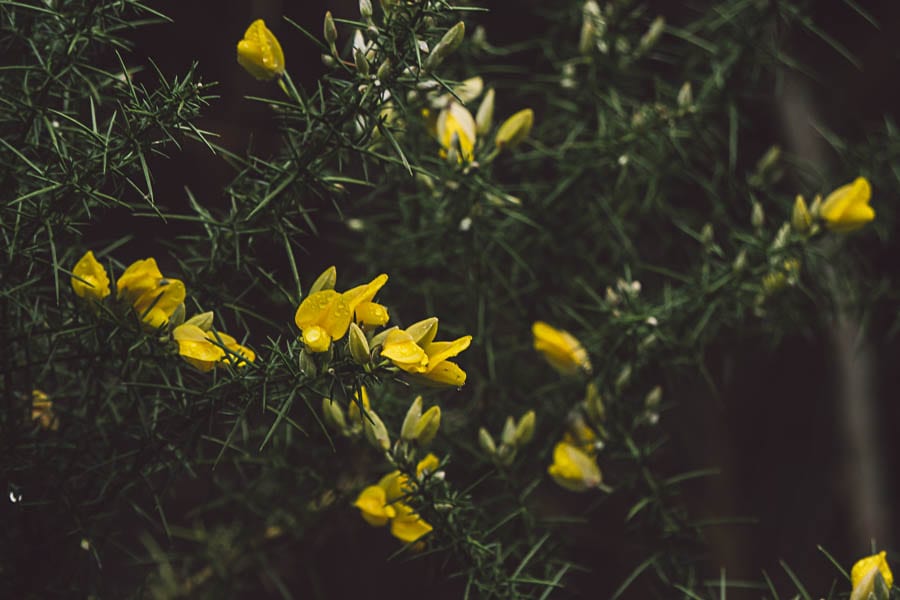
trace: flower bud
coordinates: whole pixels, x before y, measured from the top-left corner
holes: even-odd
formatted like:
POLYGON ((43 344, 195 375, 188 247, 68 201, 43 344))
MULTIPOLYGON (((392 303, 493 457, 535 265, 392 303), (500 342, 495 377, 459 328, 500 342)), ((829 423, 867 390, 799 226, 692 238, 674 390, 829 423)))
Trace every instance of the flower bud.
POLYGON ((646 395, 644 403, 645 409, 652 411, 657 411, 660 405, 663 394, 662 386, 656 386, 646 395))
POLYGON ((386 79, 390 73, 391 67, 391 60, 386 58, 379 66, 376 72, 376 78, 381 81, 386 79))
POLYGON ((714 242, 714 230, 712 224, 707 222, 703 226, 700 233, 700 238, 701 242, 705 248, 709 249, 714 242))
POLYGON ((606 416, 604 403, 595 383, 591 382, 586 387, 584 403, 585 412, 593 423, 600 423, 604 422, 606 416))
POLYGON ((665 20, 662 16, 658 16, 651 24, 646 33, 641 38, 639 44, 639 50, 640 54, 644 54, 654 47, 664 31, 665 27, 665 20))
POLYGON ((489 456, 493 457, 496 453, 496 445, 490 433, 483 427, 480 427, 478 434, 478 439, 479 445, 489 456))
POLYGON ((510 117, 500 126, 495 138, 495 144, 498 149, 513 148, 524 140, 529 134, 533 126, 534 114, 532 109, 523 109, 510 117))
POLYGON ((322 398, 322 413, 325 424, 336 433, 343 433, 346 428, 346 420, 343 411, 338 403, 328 398, 322 398))
POLYGON ((414 438, 418 445, 422 447, 427 446, 434 438, 439 430, 441 419, 441 411, 439 406, 435 405, 428 409, 419 420, 414 433, 414 438))
POLYGON ((464 39, 465 31, 465 26, 464 22, 460 21, 446 32, 442 38, 434 48, 431 53, 426 59, 423 66, 427 71, 432 71, 436 68, 451 54, 456 50, 464 39))
POLYGON ((318 276, 309 289, 308 296, 320 291, 334 289, 336 282, 336 270, 335 266, 330 266, 318 276))
POLYGON ((742 249, 737 256, 734 261, 732 265, 732 270, 736 273, 741 271, 746 268, 747 262, 747 254, 745 249, 742 249))
POLYGON ((372 17, 373 13, 373 8, 371 0, 359 0, 359 9, 360 15, 363 19, 368 21, 372 17))
POLYGON ((358 49, 354 49, 354 60, 357 70, 360 75, 364 77, 368 77, 370 73, 370 66, 368 61, 366 58, 365 53, 358 49))
POLYGON ((410 335, 414 343, 420 346, 426 346, 432 342, 436 335, 439 321, 435 316, 410 325, 405 331, 410 335))
POLYGON ((257 19, 249 26, 244 35, 237 45, 237 61, 246 71, 258 80, 270 80, 282 75, 285 70, 285 61, 283 51, 278 40, 266 26, 262 19, 257 19))
POLYGON ((186 311, 184 303, 182 301, 175 309, 172 314, 169 318, 168 323, 169 328, 172 329, 180 325, 185 321, 186 311))
POLYGON ((692 86, 690 82, 685 82, 680 89, 677 96, 677 104, 679 108, 686 109, 690 108, 693 104, 692 86))
POLYGON ((477 111, 475 119, 476 123, 476 132, 478 136, 486 135, 490 130, 492 126, 495 100, 495 91, 491 87, 486 93, 477 111))
POLYGON ((795 231, 802 234, 807 232, 811 228, 812 222, 812 216, 807 208, 806 203, 802 195, 798 195, 796 198, 792 213, 791 225, 795 231))
POLYGON ((377 449, 385 451, 389 449, 391 444, 389 435, 383 422, 374 410, 368 409, 362 416, 363 425, 365 437, 370 444, 377 449))
POLYGON ((523 446, 531 441, 534 435, 536 418, 535 410, 530 410, 521 417, 516 427, 515 436, 515 445, 519 447, 523 446))
POLYGON ((415 441, 415 432, 422 415, 422 396, 417 396, 411 404, 407 412, 401 428, 401 439, 408 441, 415 441))
POLYGON ((356 323, 351 322, 349 327, 348 336, 348 344, 351 355, 356 362, 361 365, 369 364, 371 357, 370 349, 364 333, 356 323))
POLYGON ((501 442, 503 445, 514 446, 516 439, 516 424, 513 418, 511 416, 506 419, 503 430, 501 434, 501 442))
POLYGON ((333 17, 330 11, 326 11, 324 19, 323 30, 325 40, 329 46, 334 46, 338 37, 337 31, 333 17))
POLYGON ((192 325, 197 327, 205 332, 211 331, 214 317, 214 313, 211 311, 206 312, 200 313, 195 315, 186 321, 185 324, 192 325))
POLYGON ((630 382, 632 373, 632 368, 630 364, 628 364, 623 367, 615 381, 615 388, 616 392, 620 392, 625 389, 630 382))
POLYGON ((771 247, 773 251, 779 250, 787 244, 790 233, 790 223, 784 223, 779 229, 774 239, 771 247))
POLYGON ((298 367, 302 374, 308 377, 315 377, 317 373, 317 368, 314 360, 310 352, 304 347, 299 354, 298 367))
POLYGON ((755 201, 752 206, 751 215, 751 223, 754 228, 760 228, 763 226, 765 219, 764 209, 760 203, 755 201))

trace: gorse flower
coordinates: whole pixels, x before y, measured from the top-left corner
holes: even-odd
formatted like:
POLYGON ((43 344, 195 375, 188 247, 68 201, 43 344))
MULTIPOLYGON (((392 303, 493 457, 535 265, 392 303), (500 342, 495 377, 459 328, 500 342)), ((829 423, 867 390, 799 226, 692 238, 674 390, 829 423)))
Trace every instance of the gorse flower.
POLYGON ((148 328, 155 329, 165 325, 185 300, 186 292, 183 282, 177 279, 164 278, 158 268, 155 259, 149 258, 131 264, 117 280, 117 296, 131 304, 141 320, 148 328))
POLYGON ((285 70, 285 58, 279 42, 275 36, 266 26, 262 19, 254 20, 246 31, 243 38, 237 45, 237 61, 246 71, 258 80, 270 80, 282 75, 285 70))
POLYGON ((540 320, 533 324, 532 330, 534 338, 534 349, 542 353, 551 366, 564 375, 573 375, 580 369, 587 373, 591 373, 591 364, 587 353, 578 340, 566 331, 557 329, 540 320))
POLYGON ((255 353, 247 347, 241 345, 230 335, 212 330, 206 331, 198 326, 190 323, 183 323, 173 330, 172 335, 178 346, 178 352, 184 360, 199 370, 205 372, 212 370, 218 363, 223 362, 241 367, 255 360, 255 353), (234 355, 239 355, 241 359, 236 359, 234 355))
POLYGON ((441 156, 446 157, 455 155, 459 163, 470 162, 474 159, 474 149, 476 141, 476 122, 472 115, 464 106, 457 102, 451 100, 446 107, 440 111, 436 124, 436 132, 439 143, 442 147, 441 156))
POLYGON ((858 229, 875 218, 875 212, 869 205, 871 197, 871 188, 867 179, 859 176, 854 182, 840 187, 829 194, 820 208, 819 213, 828 228, 836 232, 845 233, 858 229))
POLYGON ((369 283, 354 288, 342 294, 332 289, 325 289, 310 294, 300 305, 295 314, 295 323, 300 330, 302 339, 307 348, 313 352, 325 352, 330 348, 331 342, 344 336, 354 315, 365 324, 373 324, 382 321, 387 322, 387 309, 371 301, 378 290, 386 283, 388 276, 382 273, 369 283), (356 310, 361 307, 360 313, 356 310))
POLYGON ((76 295, 89 300, 100 301, 107 297, 110 293, 110 281, 105 269, 96 259, 92 251, 87 251, 74 267, 72 273, 71 284, 76 295))
MULTIPOLYGON (((893 576, 886 560, 886 552, 883 551, 877 554, 865 557, 857 561, 852 568, 851 575, 852 592, 850 600, 868 600, 872 594, 876 592, 876 578, 880 575, 888 591, 893 586, 893 576)), ((877 594, 876 600, 882 600, 877 594)))
POLYGON ((553 462, 548 468, 548 472, 557 484, 571 491, 582 492, 598 487, 602 481, 601 473, 594 458, 577 447, 567 442, 563 441, 556 444, 553 454, 553 462))
POLYGON ((455 340, 438 342, 433 341, 437 333, 438 319, 433 317, 414 324, 405 330, 393 329, 389 330, 384 337, 381 355, 391 360, 394 365, 410 374, 417 380, 423 383, 440 386, 452 386, 459 387, 466 382, 466 374, 457 364, 447 360, 458 355, 470 345, 473 336, 463 336, 455 340))
MULTIPOLYGON (((361 510, 361 515, 366 522, 374 526, 383 526, 390 522, 392 535, 400 540, 409 543, 414 542, 433 530, 432 526, 425 521, 409 506, 400 500, 414 490, 408 478, 399 471, 394 471, 382 477, 376 485, 366 487, 360 494, 353 505, 361 510)), ((434 454, 430 453, 417 464, 416 473, 419 479, 436 470, 440 462, 434 454)))

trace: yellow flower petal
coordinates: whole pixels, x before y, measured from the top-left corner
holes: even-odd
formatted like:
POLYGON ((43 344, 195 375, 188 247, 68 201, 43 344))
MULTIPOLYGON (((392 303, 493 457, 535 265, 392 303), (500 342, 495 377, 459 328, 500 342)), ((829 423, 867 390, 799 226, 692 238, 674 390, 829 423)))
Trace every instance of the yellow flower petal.
POLYGON ((830 193, 820 208, 819 214, 825 221, 828 228, 838 232, 845 233, 858 229, 875 218, 875 212, 869 205, 871 197, 871 187, 867 179, 859 177, 853 183, 842 186, 830 193))
POLYGON ((595 488, 600 485, 602 478, 599 468, 594 459, 576 447, 566 442, 560 442, 555 445, 553 456, 553 462, 548 468, 548 472, 557 484, 571 491, 582 492, 595 488))
POLYGON ((147 290, 132 303, 135 311, 145 324, 155 329, 165 324, 172 315, 185 300, 186 292, 183 282, 177 279, 168 279, 162 278, 157 281, 157 286, 147 290))
POLYGON ((75 265, 72 272, 71 284, 76 295, 82 298, 98 301, 110 295, 110 281, 104 267, 95 258, 93 252, 89 250, 83 256, 75 265))
POLYGON ((424 373, 416 373, 412 375, 417 381, 426 385, 441 387, 445 386, 452 387, 460 387, 464 385, 466 381, 466 372, 456 364, 450 361, 443 361, 433 368, 424 373))
POLYGON ((154 258, 150 258, 134 262, 124 271, 117 281, 117 296, 132 304, 141 296, 148 291, 156 288, 163 277, 154 258))
POLYGON ((329 349, 331 342, 331 338, 323 328, 317 325, 304 328, 302 338, 304 343, 311 352, 324 352, 329 349))
POLYGON ((416 514, 409 506, 401 503, 396 503, 395 506, 397 515, 391 522, 391 534, 402 541, 409 543, 414 542, 433 530, 433 527, 416 514))
POLYGON ((356 320, 366 326, 374 328, 382 326, 388 323, 389 319, 389 314, 387 308, 380 304, 373 302, 363 302, 357 306, 355 312, 356 320))
POLYGON ((422 460, 418 462, 416 468, 417 476, 421 477, 426 473, 432 473, 436 471, 439 466, 440 462, 437 456, 432 453, 428 453, 422 460))
POLYGON ((463 351, 468 348, 473 337, 469 335, 461 337, 454 341, 436 342, 430 343, 423 348, 428 356, 428 361, 427 372, 432 370, 448 358, 456 356, 463 351))
POLYGON ((436 127, 439 142, 443 148, 442 156, 446 156, 449 150, 457 148, 460 153, 458 162, 469 162, 473 160, 476 135, 476 123, 470 112, 458 102, 452 102, 440 112, 437 120, 436 127))
POLYGON ((387 524, 388 520, 396 515, 395 508, 387 504, 387 499, 384 488, 378 486, 369 486, 362 491, 353 505, 361 510, 361 515, 368 524, 375 526, 383 526, 387 524))
POLYGON ((851 582, 854 592, 859 587, 865 577, 874 571, 880 572, 888 588, 892 587, 893 583, 893 576, 886 560, 886 552, 883 551, 877 554, 865 557, 857 561, 853 566, 851 572, 851 582))
POLYGON ((425 372, 428 361, 427 355, 423 349, 415 343, 410 335, 404 331, 394 330, 388 333, 382 346, 381 355, 389 359, 398 367, 410 373, 420 373, 425 372))
POLYGON ((559 372, 564 375, 571 375, 581 369, 587 372, 591 372, 591 364, 586 352, 578 340, 566 331, 557 329, 543 322, 539 321, 533 324, 534 348, 543 354, 546 360, 559 372))
POLYGON ((249 73, 258 80, 270 80, 283 74, 285 70, 285 60, 283 51, 278 40, 266 26, 262 19, 257 19, 247 29, 242 40, 237 43, 237 62, 249 73))

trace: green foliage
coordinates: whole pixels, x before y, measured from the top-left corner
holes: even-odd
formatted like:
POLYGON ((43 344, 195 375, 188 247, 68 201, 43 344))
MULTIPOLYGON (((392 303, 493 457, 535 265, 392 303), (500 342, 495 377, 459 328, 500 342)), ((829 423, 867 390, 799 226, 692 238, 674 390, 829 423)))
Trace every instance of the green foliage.
MULTIPOLYGON (((692 513, 683 495, 686 483, 715 474, 716 461, 672 464, 667 417, 696 379, 717 387, 706 366, 707 352, 731 338, 763 352, 783 336, 820 329, 823 317, 874 310, 893 295, 891 281, 874 282, 852 250, 857 240, 830 233, 819 218, 810 230, 790 225, 794 195, 823 195, 863 173, 877 190, 896 179, 897 132, 892 123, 860 140, 822 131, 842 162, 827 178, 768 139, 769 91, 778 78, 801 67, 786 51, 783 31, 812 31, 850 61, 853 56, 812 19, 809 3, 727 0, 666 23, 646 1, 566 2, 527 6, 546 23, 540 34, 493 45, 483 9, 437 1, 362 3, 360 17, 332 19, 325 42, 288 18, 280 34, 316 47, 328 71, 313 85, 303 86, 286 71, 255 101, 271 114, 276 143, 270 151, 227 148, 198 121, 215 101, 193 67, 183 74, 138 70, 129 51, 134 30, 166 19, 141 2, 116 0, 0 1, 0 45, 7 60, 0 72, 0 178, 6 198, 0 206, 0 435, 4 450, 0 471, 10 494, 0 555, 0 576, 23 597, 74 594, 96 597, 224 597, 262 588, 282 598, 357 593, 372 585, 449 586, 448 597, 513 599, 588 596, 599 577, 608 596, 723 598, 729 586, 777 594, 774 584, 703 579, 719 567, 705 546, 705 523, 692 513), (324 264, 337 265, 337 282, 324 275, 316 287, 344 292, 383 272, 391 278, 377 297, 402 329, 438 314, 438 343, 414 339, 435 366, 434 346, 472 335, 471 347, 443 359, 465 369, 465 385, 431 389, 427 376, 389 356, 391 340, 379 327, 363 323, 362 338, 342 332, 320 353, 291 321, 324 264), (70 283, 75 263, 92 248, 114 284, 133 257, 155 256, 188 289, 184 307, 152 331, 117 290, 101 302, 77 298, 70 283), (158 197, 153 166, 189 145, 200 147, 233 170, 233 178, 216 199, 185 192, 184 203, 158 197), (399 500, 434 529, 408 546, 369 530, 352 503, 393 469, 407 480, 399 500), (531 347, 535 320, 571 331, 592 360, 561 377, 531 347), (416 467, 427 450, 399 437, 410 402, 418 394, 441 409, 440 431, 430 446, 441 466, 422 475, 416 467), (546 472, 562 439, 600 467, 603 481, 579 495, 556 486, 546 472), (177 326, 205 310, 257 358, 251 361, 219 334, 197 343, 216 367, 192 369, 177 326), (325 558, 346 555, 348 562, 319 573, 325 558), (360 570, 359 588, 332 579, 360 570), (40 410, 32 391, 45 392, 53 408, 40 410), (609 570, 599 569, 597 554, 616 555, 609 570), (522 416, 534 410, 533 439, 522 416)), ((888 215, 876 198, 877 232, 889 241, 888 215)), ((339 312, 335 292, 317 327, 339 312)), ((809 596, 795 573, 782 564, 801 597, 809 596)), ((359 298, 343 294, 348 320, 359 298)))

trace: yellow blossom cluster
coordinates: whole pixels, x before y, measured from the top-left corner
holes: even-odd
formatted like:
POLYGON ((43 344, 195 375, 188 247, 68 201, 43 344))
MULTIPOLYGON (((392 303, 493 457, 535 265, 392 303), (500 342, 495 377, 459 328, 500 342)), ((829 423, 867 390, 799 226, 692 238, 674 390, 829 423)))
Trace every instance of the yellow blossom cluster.
MULTIPOLYGON (((478 142, 492 130, 495 101, 495 91, 491 88, 486 91, 475 116, 464 106, 482 95, 484 84, 481 77, 473 77, 462 82, 452 89, 452 94, 444 94, 430 99, 431 108, 422 110, 428 130, 441 146, 440 156, 461 164, 471 163, 475 158, 478 142)), ((527 108, 519 111, 504 121, 497 130, 494 136, 494 153, 517 146, 528 137, 534 123, 534 113, 532 109, 527 108)))
POLYGON ((374 334, 374 329, 386 325, 390 319, 388 309, 374 300, 375 296, 388 280, 387 274, 380 274, 368 283, 357 286, 345 292, 333 290, 336 280, 335 267, 330 267, 314 283, 308 296, 302 301, 295 314, 295 323, 301 332, 301 339, 309 352, 320 353, 329 351, 333 342, 342 339, 350 330, 349 349, 355 360, 367 365, 371 357, 371 349, 380 349, 380 356, 421 383, 439 386, 463 386, 467 374, 455 363, 449 360, 465 350, 471 342, 471 336, 463 336, 452 341, 435 341, 439 320, 434 317, 417 322, 404 329, 395 326, 374 334))
MULTIPOLYGON (((211 371, 219 362, 243 366, 255 360, 255 352, 239 343, 231 336, 212 328, 213 316, 211 312, 201 313, 184 322, 186 290, 182 280, 165 277, 161 273, 154 258, 148 258, 134 262, 128 266, 116 282, 116 298, 120 305, 129 306, 147 331, 171 330, 171 336, 177 344, 177 350, 184 360, 201 371, 211 371)), ((102 301, 111 295, 110 280, 105 268, 96 258, 92 251, 87 251, 73 268, 71 282, 74 293, 93 305, 102 301)))
MULTIPOLYGON (((423 519, 407 504, 403 500, 412 492, 414 487, 407 476, 396 470, 381 478, 376 485, 369 486, 362 490, 353 505, 359 509, 364 520, 371 525, 380 527, 390 523, 390 531, 396 538, 408 543, 415 542, 432 531, 433 527, 423 519)), ((441 461, 433 454, 429 453, 416 465, 416 477, 420 481, 437 470, 441 461)))

